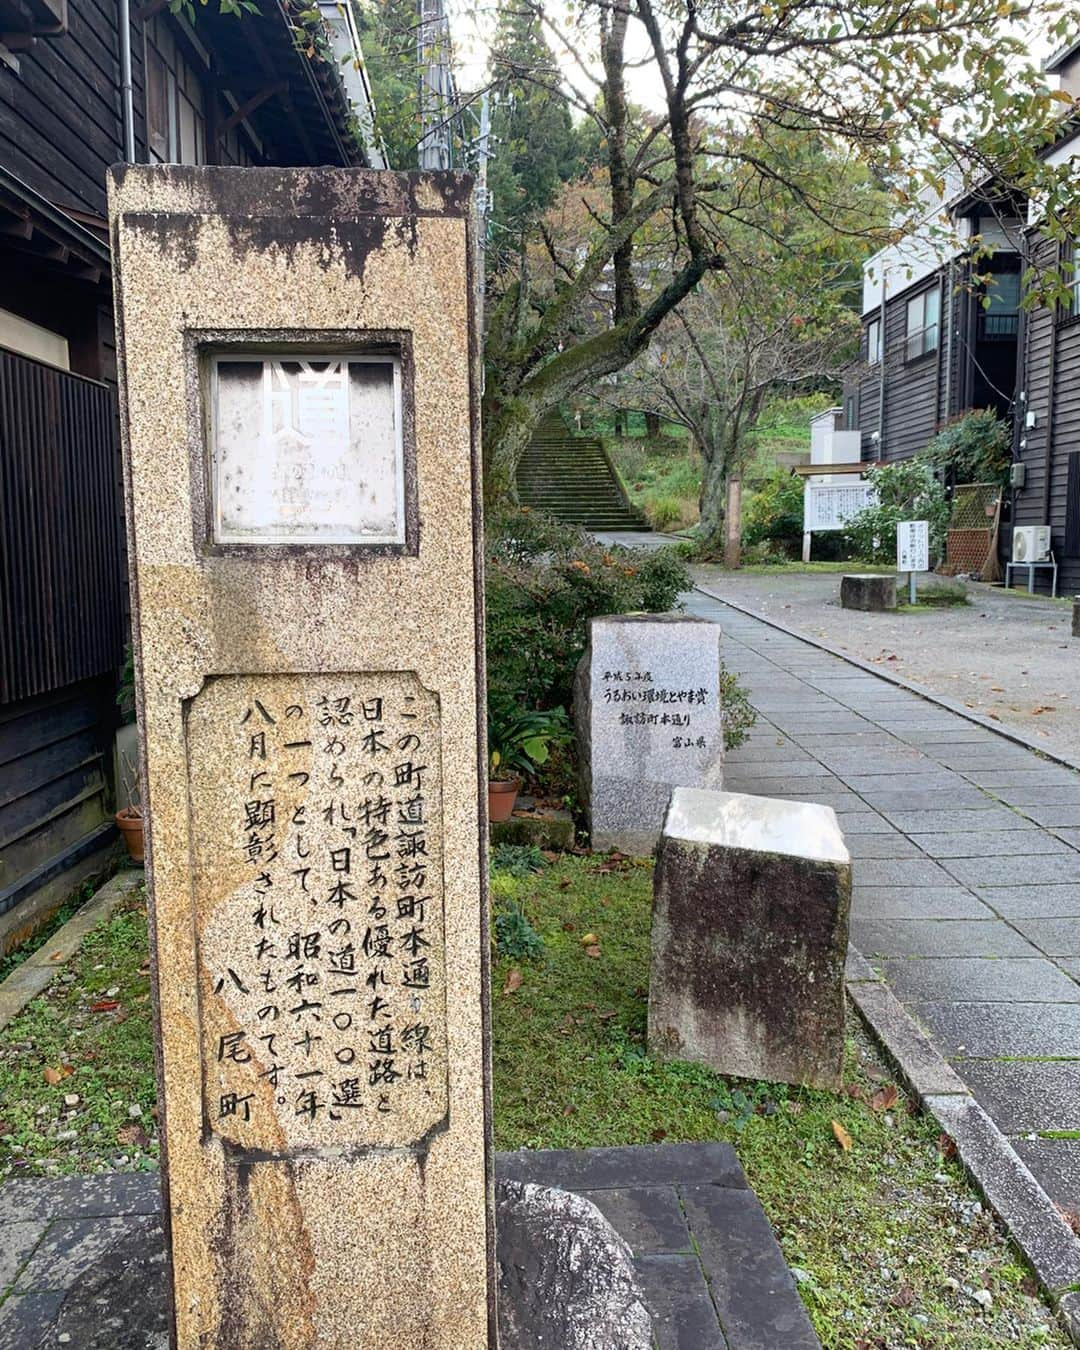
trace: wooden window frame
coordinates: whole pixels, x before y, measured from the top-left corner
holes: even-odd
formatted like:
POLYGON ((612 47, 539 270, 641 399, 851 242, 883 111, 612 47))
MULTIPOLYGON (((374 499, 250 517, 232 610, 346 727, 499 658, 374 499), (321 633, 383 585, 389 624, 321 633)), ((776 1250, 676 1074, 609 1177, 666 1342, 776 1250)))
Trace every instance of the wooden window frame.
POLYGON ((910 365, 937 352, 940 346, 941 330, 941 288, 939 284, 926 288, 909 297, 905 303, 905 362, 910 365), (912 306, 921 305, 921 326, 912 328, 912 306), (932 298, 936 303, 937 314, 932 321, 927 321, 928 302, 932 298))

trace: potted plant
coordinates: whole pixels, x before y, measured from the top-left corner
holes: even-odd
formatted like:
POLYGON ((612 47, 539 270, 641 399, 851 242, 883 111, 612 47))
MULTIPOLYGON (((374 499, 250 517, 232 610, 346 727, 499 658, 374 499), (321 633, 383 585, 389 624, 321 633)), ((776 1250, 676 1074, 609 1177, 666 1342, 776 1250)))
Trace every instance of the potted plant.
POLYGON ((504 718, 489 715, 489 767, 488 790, 489 820, 504 821, 511 817, 523 777, 534 775, 537 767, 547 762, 552 744, 563 744, 569 737, 569 726, 564 710, 560 708, 548 711, 517 711, 504 718))
POLYGON ((144 815, 141 803, 140 781, 135 756, 135 701, 133 652, 129 642, 125 654, 125 661, 121 672, 116 702, 121 711, 122 725, 116 736, 116 775, 118 800, 123 801, 126 794, 132 799, 115 813, 114 820, 124 839, 133 862, 140 863, 144 862, 144 815))

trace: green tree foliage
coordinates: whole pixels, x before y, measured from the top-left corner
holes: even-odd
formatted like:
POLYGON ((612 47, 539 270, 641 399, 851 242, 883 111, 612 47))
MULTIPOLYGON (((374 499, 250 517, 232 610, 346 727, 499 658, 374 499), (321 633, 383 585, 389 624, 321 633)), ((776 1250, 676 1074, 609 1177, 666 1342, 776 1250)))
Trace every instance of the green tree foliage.
POLYGON ((491 52, 491 77, 495 102, 492 123, 493 156, 488 168, 492 230, 488 260, 497 269, 501 261, 518 254, 523 230, 532 226, 555 201, 563 184, 581 175, 583 141, 574 128, 570 110, 561 92, 558 68, 536 12, 511 0, 501 8, 491 52))
POLYGON ((1009 426, 991 409, 969 411, 948 423, 930 442, 918 458, 943 471, 952 484, 999 483, 1003 485, 1007 482, 1011 460, 1011 435, 1009 426))
POLYGON ((417 145, 420 133, 417 46, 418 16, 415 0, 351 0, 375 107, 376 133, 381 140, 390 166, 398 170, 416 169, 417 164, 417 145))
POLYGON ((889 563, 896 559, 896 528, 899 522, 907 520, 928 520, 931 562, 943 556, 949 517, 949 508, 944 488, 931 467, 914 459, 885 465, 868 471, 865 477, 875 488, 878 500, 846 521, 846 533, 855 556, 867 562, 889 563))
MULTIPOLYGON (((1027 50, 1034 29, 1053 46, 1067 38, 1072 20, 1060 0, 962 0, 914 7, 903 0, 824 0, 820 3, 695 4, 682 0, 613 0, 602 5, 555 5, 542 0, 516 0, 539 16, 557 51, 561 93, 595 129, 603 163, 590 180, 589 220, 573 251, 561 252, 537 229, 552 265, 540 273, 526 249, 488 292, 483 426, 486 498, 514 498, 517 465, 543 412, 628 366, 705 277, 730 267, 732 230, 778 185, 825 223, 836 213, 845 184, 821 178, 819 155, 805 155, 805 141, 816 136, 822 150, 866 162, 902 212, 891 224, 901 230, 927 215, 928 191, 945 192, 945 170, 964 166, 962 186, 978 194, 990 174, 1035 196, 1046 186, 1063 238, 1080 222, 1073 168, 1048 166, 1036 152, 1052 138, 1069 100, 1051 90, 1027 50), (645 116, 630 100, 631 67, 638 81, 647 66, 660 103, 645 116)), ((764 226, 764 239, 787 243, 784 222, 764 226)), ((870 232, 875 244, 892 237, 891 230, 870 232)))
POLYGON ((749 546, 765 544, 775 545, 793 554, 801 542, 804 522, 804 481, 787 468, 778 465, 771 470, 746 502, 743 513, 743 542, 749 546))

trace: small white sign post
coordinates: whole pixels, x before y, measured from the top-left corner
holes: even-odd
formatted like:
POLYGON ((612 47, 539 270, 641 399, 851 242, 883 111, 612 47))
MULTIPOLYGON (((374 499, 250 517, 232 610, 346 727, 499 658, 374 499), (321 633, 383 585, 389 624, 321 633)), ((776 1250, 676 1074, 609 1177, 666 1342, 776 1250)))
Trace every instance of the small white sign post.
POLYGON ((897 523, 897 573, 908 573, 909 583, 909 601, 913 606, 916 602, 916 573, 929 570, 929 541, 927 521, 903 521, 897 523))

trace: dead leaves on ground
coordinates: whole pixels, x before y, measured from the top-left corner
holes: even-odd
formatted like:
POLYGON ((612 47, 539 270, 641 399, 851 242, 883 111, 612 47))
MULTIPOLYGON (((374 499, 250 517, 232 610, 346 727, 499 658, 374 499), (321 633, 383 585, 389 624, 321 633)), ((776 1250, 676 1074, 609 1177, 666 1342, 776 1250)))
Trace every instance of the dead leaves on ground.
POLYGON ((523 982, 523 976, 521 970, 515 967, 510 970, 507 974, 503 989, 503 994, 508 995, 513 993, 520 988, 523 982))
POLYGON ((48 1084, 55 1086, 74 1073, 74 1067, 69 1064, 63 1063, 58 1066, 46 1066, 43 1071, 43 1076, 48 1084))
POLYGON ((840 1148, 845 1152, 850 1152, 853 1146, 853 1141, 851 1135, 839 1121, 833 1119, 831 1122, 832 1132, 840 1148))

